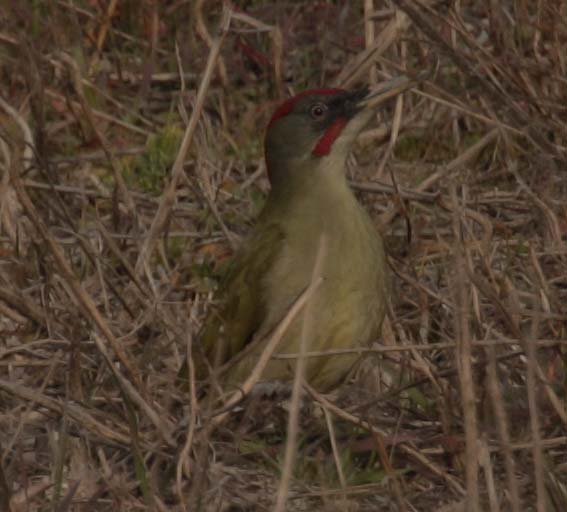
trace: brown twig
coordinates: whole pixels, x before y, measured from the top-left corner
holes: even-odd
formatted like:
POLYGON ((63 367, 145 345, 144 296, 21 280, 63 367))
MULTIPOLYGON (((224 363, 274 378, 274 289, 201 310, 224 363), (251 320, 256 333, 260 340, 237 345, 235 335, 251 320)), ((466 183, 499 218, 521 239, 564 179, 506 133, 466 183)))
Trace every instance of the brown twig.
POLYGON ((207 63, 197 94, 193 111, 182 140, 181 145, 171 171, 170 179, 148 233, 139 253, 136 265, 136 274, 140 275, 144 272, 151 274, 147 268, 149 258, 157 239, 169 216, 176 199, 176 189, 183 172, 183 165, 197 127, 214 70, 225 37, 230 27, 231 10, 225 3, 217 34, 211 47, 207 63))
POLYGON ((454 273, 455 287, 455 328, 457 347, 455 355, 459 378, 463 412, 466 447, 466 479, 467 489, 466 512, 480 512, 478 480, 478 445, 479 441, 476 408, 476 396, 472 368, 472 347, 471 343, 469 302, 466 283, 467 271, 461 232, 462 228, 461 212, 455 187, 451 185, 451 196, 453 203, 453 233, 456 241, 455 252, 455 269, 454 273))
POLYGON ((289 326, 302 310, 305 306, 311 296, 321 284, 322 280, 319 278, 302 292, 290 308, 285 316, 275 328, 268 338, 255 341, 255 345, 263 345, 264 349, 258 358, 257 362, 248 378, 244 382, 238 391, 234 393, 225 403, 223 408, 223 412, 213 417, 212 421, 215 426, 217 426, 224 422, 227 418, 231 409, 247 395, 259 381, 265 368, 272 357, 279 343, 282 339, 289 326))
MULTIPOLYGON (((415 461, 421 464, 431 471, 438 477, 444 480, 452 490, 461 495, 465 495, 465 491, 456 478, 446 472, 434 463, 430 461, 419 451, 401 442, 399 449, 415 461)), ((315 401, 316 401, 339 417, 354 424, 377 434, 383 438, 387 435, 377 427, 349 413, 338 407, 308 385, 304 384, 305 388, 315 401)))

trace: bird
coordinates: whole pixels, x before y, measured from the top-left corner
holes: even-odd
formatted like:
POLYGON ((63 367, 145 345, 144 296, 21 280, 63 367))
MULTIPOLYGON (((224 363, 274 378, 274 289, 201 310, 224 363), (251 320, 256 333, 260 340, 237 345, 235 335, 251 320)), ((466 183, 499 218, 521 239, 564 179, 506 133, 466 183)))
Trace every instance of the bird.
MULTIPOLYGON (((274 112, 267 126, 264 142, 266 168, 270 186, 269 194, 253 228, 233 257, 217 292, 217 304, 208 315, 201 332, 197 376, 203 379, 211 369, 226 367, 221 381, 237 388, 251 373, 263 348, 261 343, 239 357, 255 340, 265 340, 309 285, 322 238, 325 242, 325 253, 320 272, 321 281, 312 296, 310 337, 307 341, 307 352, 319 352, 366 347, 379 336, 390 294, 390 278, 383 240, 370 216, 357 199, 347 181, 346 160, 356 138, 386 100, 414 86, 416 82, 406 77, 399 77, 380 85, 379 91, 370 91, 368 87, 348 90, 337 88, 319 88, 306 90, 284 101, 274 112)), ((354 352, 306 358, 304 378, 318 391, 329 392, 345 381, 361 356, 354 352)), ((296 363, 293 358, 272 358, 263 371, 261 381, 288 382, 292 380, 296 363)), ((299 352, 304 309, 291 322, 276 350, 276 354, 295 354, 299 352)))

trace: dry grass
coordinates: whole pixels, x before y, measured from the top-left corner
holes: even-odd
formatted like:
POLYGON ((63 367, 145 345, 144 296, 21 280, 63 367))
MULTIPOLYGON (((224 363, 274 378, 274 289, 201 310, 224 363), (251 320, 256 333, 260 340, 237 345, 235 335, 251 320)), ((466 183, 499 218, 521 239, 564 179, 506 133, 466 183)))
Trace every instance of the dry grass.
POLYGON ((567 2, 559 0, 445 3, 432 1, 354 2, 238 2, 238 9, 224 12, 221 2, 23 2, 7 0, 0 7, 0 365, 0 511, 273 510, 276 498, 290 510, 378 510, 567 511, 567 405, 566 401, 567 271, 567 2), (324 84, 351 86, 426 69, 436 72, 421 89, 406 94, 385 111, 384 122, 368 127, 349 163, 350 177, 387 240, 396 291, 381 340, 367 350, 358 376, 330 399, 308 388, 299 408, 297 388, 291 405, 267 398, 248 399, 228 411, 200 399, 191 356, 222 265, 261 206, 268 186, 263 171, 260 131, 275 104, 293 90, 324 84), (189 393, 176 384, 177 371, 187 356, 191 385, 189 393), (295 432, 288 446, 286 470, 282 473, 287 428, 295 432))

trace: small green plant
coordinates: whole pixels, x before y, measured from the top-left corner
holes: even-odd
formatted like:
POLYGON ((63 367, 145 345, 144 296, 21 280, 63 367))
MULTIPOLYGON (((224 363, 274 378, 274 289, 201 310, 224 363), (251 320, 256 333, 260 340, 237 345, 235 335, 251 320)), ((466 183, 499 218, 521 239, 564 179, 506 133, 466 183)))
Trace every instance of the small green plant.
POLYGON ((123 161, 125 178, 128 184, 139 188, 145 192, 157 195, 162 192, 165 179, 175 159, 179 147, 183 132, 177 125, 166 125, 158 132, 148 138, 145 153, 135 158, 128 163, 127 159, 123 161))

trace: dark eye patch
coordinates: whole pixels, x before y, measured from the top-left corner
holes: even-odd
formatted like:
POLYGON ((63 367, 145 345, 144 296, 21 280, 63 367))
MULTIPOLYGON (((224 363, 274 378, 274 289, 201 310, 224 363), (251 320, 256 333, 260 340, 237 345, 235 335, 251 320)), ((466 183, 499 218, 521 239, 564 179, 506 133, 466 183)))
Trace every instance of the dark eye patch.
POLYGON ((328 108, 326 104, 321 102, 317 102, 310 107, 309 112, 312 119, 317 120, 315 121, 324 119, 327 114, 329 109, 328 108))
POLYGON ((307 104, 304 112, 308 113, 311 119, 316 123, 315 126, 321 126, 319 125, 329 126, 338 118, 343 118, 350 119, 356 112, 356 108, 353 101, 349 98, 353 93, 342 91, 332 96, 312 98, 312 101, 307 104), (326 112, 321 112, 322 108, 326 112))
POLYGON ((312 128, 315 132, 323 131, 333 124, 336 119, 345 117, 343 103, 340 98, 330 97, 323 98, 315 98, 306 106, 304 111, 309 117, 312 128))

